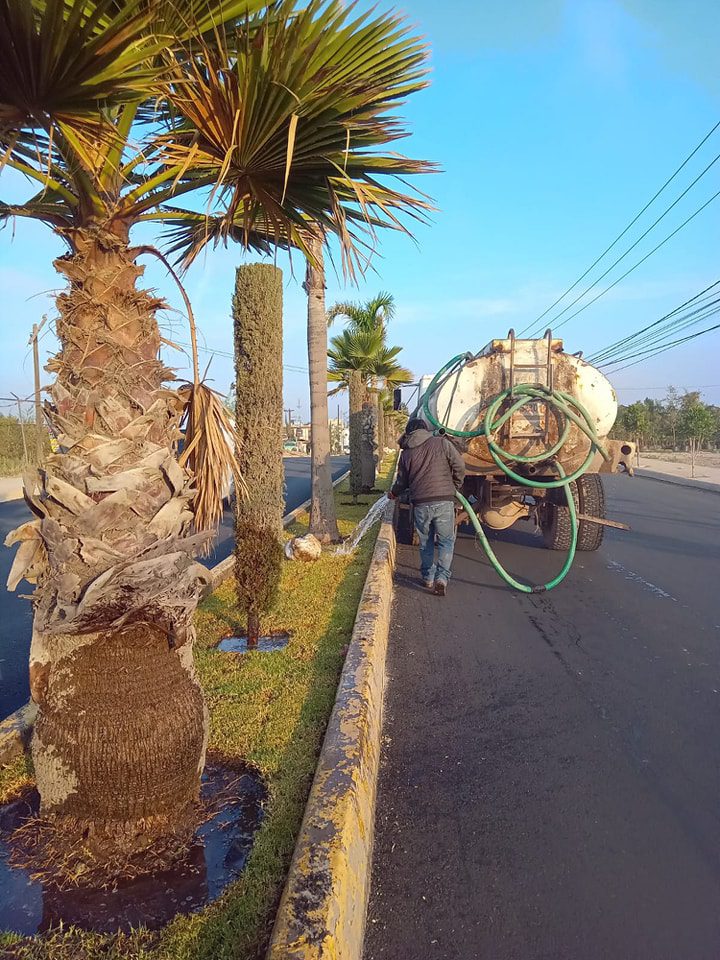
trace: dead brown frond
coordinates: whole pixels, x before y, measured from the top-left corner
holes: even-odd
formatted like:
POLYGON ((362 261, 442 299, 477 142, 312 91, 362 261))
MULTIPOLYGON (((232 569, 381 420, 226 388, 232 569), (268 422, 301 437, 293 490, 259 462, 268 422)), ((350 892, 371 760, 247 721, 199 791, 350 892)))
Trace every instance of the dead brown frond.
POLYGON ((185 403, 183 419, 185 439, 180 464, 188 469, 194 477, 196 492, 193 503, 195 526, 198 531, 217 528, 223 513, 223 498, 229 495, 231 479, 234 481, 236 497, 246 497, 247 489, 236 460, 235 451, 239 441, 234 424, 218 393, 202 382, 197 384, 189 383, 180 388, 179 392, 185 403))
MULTIPOLYGON (((218 393, 202 382, 198 366, 197 327, 189 298, 178 276, 163 254, 154 247, 145 245, 133 248, 131 252, 133 258, 145 254, 153 255, 163 263, 178 287, 186 307, 192 345, 193 381, 182 386, 178 391, 184 403, 181 425, 184 429, 184 447, 178 462, 192 473, 196 490, 193 500, 194 524, 197 531, 217 529, 223 514, 223 500, 230 495, 231 482, 234 482, 236 496, 245 498, 246 486, 237 462, 235 452, 239 441, 234 424, 218 393)), ((206 556, 212 551, 212 543, 207 541, 201 552, 206 556)))

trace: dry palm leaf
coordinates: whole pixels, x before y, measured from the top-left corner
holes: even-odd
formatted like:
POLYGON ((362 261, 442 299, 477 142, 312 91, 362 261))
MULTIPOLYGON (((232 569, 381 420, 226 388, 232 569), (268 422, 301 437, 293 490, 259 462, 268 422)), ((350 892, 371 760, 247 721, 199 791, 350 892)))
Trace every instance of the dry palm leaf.
POLYGON ((236 460, 235 451, 239 441, 235 428, 219 394, 203 382, 185 384, 178 392, 186 405, 183 419, 185 439, 184 446, 179 462, 191 472, 195 481, 196 492, 193 502, 195 528, 200 531, 216 528, 223 516, 223 498, 231 477, 235 484, 236 496, 246 496, 247 489, 236 460))
MULTIPOLYGON (((178 462, 192 474, 196 491, 193 501, 194 523, 196 531, 217 529, 223 514, 223 500, 231 480, 235 483, 236 496, 245 497, 247 490, 235 454, 239 441, 236 430, 220 395, 201 380, 199 371, 196 324, 190 300, 177 274, 162 253, 153 247, 145 245, 133 249, 134 255, 151 254, 162 262, 178 287, 186 307, 192 343, 193 381, 185 384, 177 391, 185 404, 180 426, 184 426, 184 446, 178 462)), ((213 545, 207 541, 202 554, 208 555, 213 545)))

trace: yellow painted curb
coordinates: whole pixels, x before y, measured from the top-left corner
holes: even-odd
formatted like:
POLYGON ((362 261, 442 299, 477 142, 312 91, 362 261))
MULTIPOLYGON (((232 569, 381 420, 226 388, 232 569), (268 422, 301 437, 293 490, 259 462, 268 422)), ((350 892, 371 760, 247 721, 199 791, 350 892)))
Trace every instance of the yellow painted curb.
POLYGON ((380 754, 386 653, 391 611, 396 538, 392 522, 395 504, 389 503, 384 515, 358 611, 337 694, 269 946, 266 960, 361 960, 367 904, 369 894, 376 793, 380 754))

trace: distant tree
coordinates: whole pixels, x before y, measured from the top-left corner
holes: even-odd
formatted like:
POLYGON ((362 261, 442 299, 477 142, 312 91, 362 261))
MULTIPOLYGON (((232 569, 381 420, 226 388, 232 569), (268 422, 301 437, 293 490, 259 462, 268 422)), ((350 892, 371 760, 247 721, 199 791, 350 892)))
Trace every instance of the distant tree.
MULTIPOLYGON (((381 292, 373 298, 362 303, 340 302, 332 306, 327 314, 327 325, 331 325, 337 317, 343 317, 347 320, 346 333, 366 338, 369 343, 371 338, 380 338, 378 350, 384 347, 388 325, 395 313, 395 304, 393 295, 387 292, 381 292)), ((362 423, 361 432, 355 431, 356 442, 362 443, 362 471, 361 486, 365 491, 374 488, 376 459, 382 456, 382 425, 377 386, 378 374, 366 370, 364 379, 366 384, 365 397, 360 407, 362 423)), ((353 445, 351 440, 351 459, 353 445)))
POLYGON ((716 426, 716 421, 712 410, 698 399, 693 399, 688 403, 683 405, 679 420, 679 435, 688 442, 691 455, 691 476, 695 476, 695 463, 697 451, 712 434, 716 426))
POLYGON ((377 393, 380 382, 387 390, 412 381, 412 374, 397 361, 401 347, 386 347, 384 340, 384 330, 380 328, 369 330, 348 327, 339 335, 332 338, 329 353, 328 381, 339 384, 331 393, 348 387, 350 411, 350 452, 351 464, 350 489, 353 497, 371 488, 374 482, 374 463, 369 463, 374 454, 373 445, 377 447, 377 438, 368 436, 371 430, 374 436, 377 413, 377 393))
POLYGON ((672 384, 668 389, 664 404, 664 413, 665 423, 668 433, 668 439, 671 439, 673 448, 677 445, 677 428, 681 402, 679 391, 672 384))
POLYGON ((624 423, 628 431, 638 446, 638 453, 640 448, 641 442, 644 446, 644 440, 648 432, 650 424, 650 419, 645 404, 641 402, 637 402, 624 409, 624 423))

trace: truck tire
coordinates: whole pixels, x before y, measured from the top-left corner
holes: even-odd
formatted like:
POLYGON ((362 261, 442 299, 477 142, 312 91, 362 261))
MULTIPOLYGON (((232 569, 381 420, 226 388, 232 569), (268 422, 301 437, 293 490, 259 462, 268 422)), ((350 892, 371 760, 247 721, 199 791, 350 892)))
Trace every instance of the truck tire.
MULTIPOLYGON (((592 516, 604 519, 606 511, 604 489, 601 476, 597 474, 585 474, 577 480, 580 506, 580 512, 588 516, 592 516)), ((577 550, 585 552, 590 552, 599 549, 603 541, 605 530, 604 526, 581 520, 579 524, 577 550)))
MULTIPOLYGON (((548 492, 546 503, 541 524, 545 544, 548 549, 568 551, 571 540, 571 527, 564 489, 555 489, 548 492)), ((601 477, 596 474, 586 474, 570 484, 576 508, 579 513, 601 518, 605 518, 605 500, 601 477)), ((603 526, 580 520, 578 526, 577 551, 588 552, 597 550, 602 544, 605 530, 603 526)))

